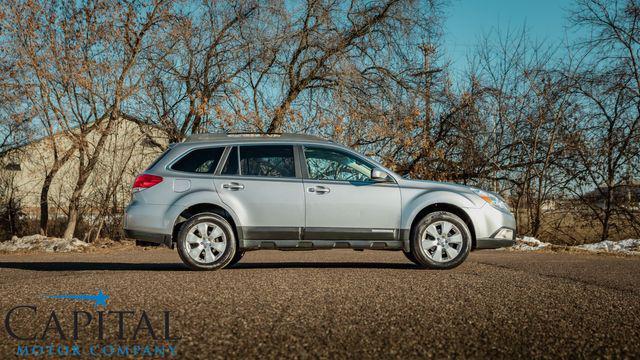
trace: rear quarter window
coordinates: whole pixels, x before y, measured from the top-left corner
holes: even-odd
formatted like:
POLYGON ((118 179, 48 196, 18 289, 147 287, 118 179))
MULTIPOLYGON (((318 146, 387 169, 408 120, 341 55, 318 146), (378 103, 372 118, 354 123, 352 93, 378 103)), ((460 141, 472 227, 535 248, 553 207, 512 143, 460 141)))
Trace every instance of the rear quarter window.
POLYGON ((172 170, 193 173, 206 173, 210 174, 214 173, 224 149, 225 148, 220 147, 214 148, 205 148, 193 150, 189 152, 177 161, 170 167, 172 170))

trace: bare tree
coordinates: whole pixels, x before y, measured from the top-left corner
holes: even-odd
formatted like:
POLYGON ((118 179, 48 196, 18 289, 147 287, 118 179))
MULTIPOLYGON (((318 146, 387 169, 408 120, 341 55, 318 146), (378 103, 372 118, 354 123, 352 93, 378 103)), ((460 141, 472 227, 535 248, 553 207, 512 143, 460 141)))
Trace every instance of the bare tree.
POLYGON ((56 55, 47 40, 46 27, 48 22, 45 13, 46 9, 37 3, 27 3, 15 1, 8 4, 4 21, 5 28, 11 33, 6 42, 7 46, 18 56, 17 65, 21 70, 21 86, 25 93, 25 102, 31 107, 34 127, 38 129, 37 135, 45 138, 51 148, 52 160, 50 166, 45 169, 44 179, 40 191, 40 234, 47 234, 49 215, 49 190, 54 178, 58 172, 71 157, 76 148, 68 143, 64 146, 60 141, 66 136, 55 136, 65 123, 65 110, 60 108, 60 93, 54 93, 55 88, 53 79, 48 75, 48 69, 44 68, 52 62, 46 59, 56 55))
POLYGON ((552 45, 532 41, 527 35, 526 28, 515 32, 510 29, 505 33, 496 35, 497 43, 491 43, 486 36, 478 48, 478 78, 488 91, 482 105, 481 116, 488 125, 487 132, 480 135, 484 141, 483 153, 488 154, 489 161, 485 161, 479 173, 480 179, 496 191, 511 195, 515 212, 519 220, 519 232, 536 236, 540 234, 543 218, 543 208, 555 198, 561 197, 562 187, 568 180, 557 168, 565 152, 563 137, 570 127, 571 113, 575 111, 567 82, 561 73, 562 65, 557 56, 558 49, 552 45))
MULTIPOLYGON (((11 26, 16 40, 15 47, 25 56, 23 66, 31 71, 30 78, 36 93, 34 100, 40 105, 38 115, 48 132, 55 152, 57 148, 53 134, 60 131, 69 143, 62 157, 54 156, 54 163, 47 176, 52 179, 61 165, 71 157, 77 157, 78 176, 69 199, 67 227, 63 235, 68 238, 73 237, 78 220, 80 201, 84 187, 97 162, 114 122, 119 118, 126 101, 136 90, 140 82, 137 69, 139 54, 151 45, 150 34, 165 15, 167 6, 162 0, 147 3, 135 1, 126 3, 114 1, 101 1, 84 4, 63 1, 57 2, 25 2, 17 1, 10 4, 12 12, 11 26)), ((42 203, 46 203, 46 180, 43 189, 42 203)), ((46 219, 46 213, 40 216, 46 219)), ((43 228, 46 232, 46 221, 43 228)))
MULTIPOLYGON (((580 0, 570 17, 574 25, 589 32, 591 36, 576 44, 576 56, 582 61, 571 74, 575 93, 579 96, 583 119, 581 136, 574 138, 574 156, 569 169, 575 176, 576 181, 573 191, 588 207, 601 225, 600 238, 609 239, 612 227, 619 225, 611 221, 626 210, 614 200, 616 192, 632 180, 637 171, 640 154, 637 145, 640 140, 640 68, 638 55, 640 50, 640 4, 634 0, 624 1, 580 0)), ((617 228, 619 232, 625 229, 617 228)))
POLYGON ((140 115, 144 123, 157 125, 164 131, 171 142, 181 141, 187 134, 200 132, 204 129, 220 125, 215 112, 227 99, 233 98, 237 88, 234 79, 251 64, 254 58, 248 52, 248 44, 240 33, 244 27, 246 32, 257 13, 258 4, 251 2, 204 1, 196 6, 173 12, 170 23, 162 29, 161 41, 145 55, 146 61, 146 74, 144 91, 138 96, 140 115))
POLYGON ((264 47, 260 61, 250 68, 243 77, 251 94, 245 111, 263 115, 260 131, 277 132, 298 127, 301 123, 320 119, 324 111, 331 112, 336 100, 353 100, 357 90, 360 97, 374 96, 381 82, 395 81, 407 63, 407 52, 418 50, 413 46, 421 35, 427 37, 429 31, 433 31, 437 5, 430 1, 412 1, 392 0, 363 3, 352 1, 327 2, 311 0, 290 8, 276 8, 268 9, 280 20, 275 22, 277 28, 265 34, 269 38, 260 40, 264 47))

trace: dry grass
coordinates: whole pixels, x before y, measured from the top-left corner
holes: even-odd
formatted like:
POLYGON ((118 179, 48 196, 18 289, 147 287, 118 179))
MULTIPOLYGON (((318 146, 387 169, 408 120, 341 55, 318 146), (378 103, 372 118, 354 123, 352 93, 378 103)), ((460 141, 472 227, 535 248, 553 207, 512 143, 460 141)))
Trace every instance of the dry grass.
MULTIPOLYGON (((563 245, 572 246, 593 243, 601 241, 601 233, 602 225, 598 220, 594 219, 592 214, 586 211, 566 210, 554 210, 544 214, 540 232, 536 237, 544 241, 557 245, 563 245)), ((640 238, 639 224, 631 224, 627 219, 620 217, 614 217, 611 221, 611 225, 608 240, 621 240, 631 238, 640 238)), ((518 229, 519 235, 532 235, 526 231, 529 227, 529 220, 524 216, 519 216, 518 223, 518 229)))

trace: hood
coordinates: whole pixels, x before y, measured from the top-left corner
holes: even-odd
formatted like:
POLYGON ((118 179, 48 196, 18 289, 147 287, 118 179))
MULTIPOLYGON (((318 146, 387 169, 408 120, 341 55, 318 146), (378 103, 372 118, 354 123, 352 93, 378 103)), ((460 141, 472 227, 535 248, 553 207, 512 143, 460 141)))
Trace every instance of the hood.
POLYGON ((401 189, 405 189, 409 191, 416 191, 422 193, 429 193, 438 191, 451 193, 465 198, 476 207, 481 207, 485 205, 485 203, 476 193, 471 190, 471 187, 464 185, 452 183, 421 180, 411 180, 402 178, 398 180, 398 184, 401 189))

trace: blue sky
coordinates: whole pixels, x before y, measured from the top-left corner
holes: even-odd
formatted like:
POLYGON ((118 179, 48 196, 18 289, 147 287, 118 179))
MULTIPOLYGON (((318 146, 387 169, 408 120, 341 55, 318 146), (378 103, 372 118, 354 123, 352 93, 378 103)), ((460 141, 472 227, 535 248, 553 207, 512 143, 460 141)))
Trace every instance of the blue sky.
POLYGON ((443 42, 444 58, 450 60, 452 69, 455 73, 464 69, 467 62, 466 57, 468 53, 472 52, 482 34, 490 33, 495 38, 497 29, 504 31, 508 28, 520 30, 525 25, 532 40, 556 43, 572 37, 571 33, 567 34, 565 28, 568 24, 566 18, 568 9, 572 8, 573 0, 451 0, 446 10, 447 19, 444 24, 444 35, 443 42))

